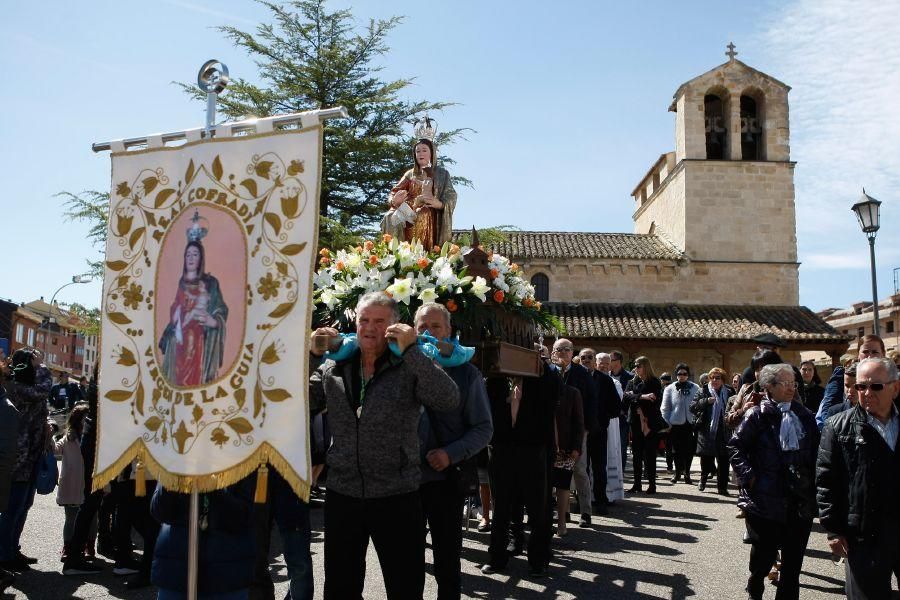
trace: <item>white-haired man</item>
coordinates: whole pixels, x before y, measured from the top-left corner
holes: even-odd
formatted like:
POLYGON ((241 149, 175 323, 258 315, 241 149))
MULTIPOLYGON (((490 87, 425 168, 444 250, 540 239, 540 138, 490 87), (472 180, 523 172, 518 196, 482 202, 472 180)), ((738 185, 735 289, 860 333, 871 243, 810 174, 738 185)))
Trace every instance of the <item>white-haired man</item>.
MULTIPOLYGON (((435 578, 437 582, 439 599, 459 599, 461 595, 462 514, 460 510, 464 500, 464 494, 459 488, 458 478, 466 475, 458 470, 459 465, 476 455, 488 445, 493 432, 489 401, 481 372, 470 362, 461 365, 443 368, 459 388, 460 402, 456 409, 444 411, 434 411, 427 407, 422 413, 419 423, 420 454, 422 461, 422 481, 420 488, 424 515, 431 534, 435 578)), ((439 340, 451 338, 452 330, 450 312, 440 303, 423 304, 415 313, 415 327, 419 334, 428 333, 439 340)), ((477 473, 472 465, 473 484, 477 482, 477 473)))
POLYGON ((891 598, 891 575, 900 571, 900 466, 900 454, 897 450, 897 440, 900 429, 900 415, 894 403, 900 389, 897 368, 893 361, 883 358, 865 358, 857 366, 855 388, 859 395, 858 405, 828 419, 824 428, 818 455, 816 480, 820 522, 828 532, 828 543, 834 556, 845 557, 845 589, 848 600, 891 598))
POLYGON ((320 360, 316 336, 337 336, 335 328, 317 328, 310 343, 315 370, 310 377, 310 411, 316 413, 327 407, 333 441, 326 458, 329 470, 324 519, 325 539, 325 599, 362 598, 366 565, 366 551, 370 537, 378 553, 388 598, 421 598, 424 587, 424 548, 422 506, 419 491, 420 478, 418 426, 422 405, 437 410, 451 409, 458 405, 459 393, 455 382, 418 348, 416 330, 400 322, 397 302, 381 291, 364 295, 356 306, 357 351, 344 361, 320 360))

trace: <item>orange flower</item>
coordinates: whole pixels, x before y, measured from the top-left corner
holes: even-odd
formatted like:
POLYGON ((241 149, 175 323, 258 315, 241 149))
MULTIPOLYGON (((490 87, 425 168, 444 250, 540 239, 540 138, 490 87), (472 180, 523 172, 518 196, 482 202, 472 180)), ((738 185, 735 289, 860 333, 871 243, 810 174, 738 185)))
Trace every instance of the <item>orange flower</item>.
POLYGON ((440 253, 441 251, 441 250, 440 246, 435 245, 432 250, 432 252, 436 253, 440 253))
POLYGON ((446 307, 448 311, 452 313, 457 311, 458 307, 456 303, 453 299, 448 299, 446 303, 446 307))
POLYGON ((362 246, 357 246, 355 249, 356 252, 361 254, 363 251, 363 250, 362 246))
POLYGON ((533 306, 534 302, 534 301, 531 297, 527 297, 523 300, 522 304, 527 307, 529 307, 533 306))
POLYGON ((429 263, 430 262, 428 258, 424 257, 418 259, 417 264, 419 267, 423 269, 427 267, 429 263))
POLYGON ((498 278, 500 274, 498 270, 496 269, 491 269, 490 272, 491 278, 494 279, 498 278))
POLYGON ((493 299, 497 304, 503 303, 505 296, 503 291, 501 290, 496 290, 493 295, 493 299))
POLYGON ((328 257, 330 256, 330 252, 328 248, 326 247, 327 248, 322 248, 319 253, 322 257, 328 257))
POLYGON ((384 234, 382 238, 383 242, 388 243, 390 243, 392 240, 393 239, 391 234, 384 234))
POLYGON ((379 259, 378 259, 377 255, 370 255, 368 259, 369 265, 373 266, 377 264, 379 259))
POLYGON ((515 273, 516 272, 519 270, 519 267, 517 263, 512 263, 510 267, 510 271, 515 273))
POLYGON ((540 311, 541 309, 541 303, 536 301, 535 304, 535 308, 540 311))
POLYGON ((452 244, 449 251, 450 255, 454 255, 460 252, 460 248, 457 244, 452 244))
POLYGON ((343 262, 341 261, 337 261, 336 266, 336 268, 340 271, 344 270, 345 266, 343 262))
POLYGON ((387 296, 392 298, 393 296, 394 295, 390 292, 386 290, 384 290, 384 292, 387 296))
POLYGON ((329 265, 331 261, 330 260, 327 256, 323 256, 320 260, 320 264, 323 266, 327 266, 329 265))
POLYGON ((370 240, 367 240, 364 245, 365 250, 371 251, 374 247, 374 243, 370 240))

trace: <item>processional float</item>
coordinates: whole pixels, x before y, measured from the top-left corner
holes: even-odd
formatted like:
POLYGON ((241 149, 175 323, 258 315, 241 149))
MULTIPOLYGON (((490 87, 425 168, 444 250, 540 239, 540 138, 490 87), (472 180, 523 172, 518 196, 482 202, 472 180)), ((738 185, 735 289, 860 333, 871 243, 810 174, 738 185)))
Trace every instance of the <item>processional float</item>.
POLYGON ((202 66, 197 83, 207 94, 206 127, 93 144, 94 152, 111 150, 112 170, 101 322, 101 374, 98 398, 99 425, 93 489, 100 489, 132 464, 138 496, 145 492, 146 469, 167 489, 191 494, 188 578, 188 597, 196 598, 199 494, 224 488, 257 471, 257 501, 264 501, 268 468, 274 467, 298 496, 308 501, 310 472, 307 372, 313 271, 316 261, 318 210, 324 119, 348 116, 342 107, 215 124, 216 99, 229 82, 226 66, 212 59, 202 66))

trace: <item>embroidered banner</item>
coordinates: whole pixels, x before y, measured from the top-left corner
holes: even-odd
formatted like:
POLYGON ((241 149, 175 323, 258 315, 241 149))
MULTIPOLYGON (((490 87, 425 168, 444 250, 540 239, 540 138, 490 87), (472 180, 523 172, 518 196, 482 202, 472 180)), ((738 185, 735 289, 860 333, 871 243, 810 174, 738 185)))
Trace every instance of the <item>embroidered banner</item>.
POLYGON ((93 488, 101 488, 133 460, 145 463, 161 483, 169 489, 210 491, 230 485, 268 462, 278 470, 301 497, 308 498, 309 463, 307 389, 307 333, 310 328, 312 277, 315 262, 322 128, 317 127, 189 143, 183 146, 114 153, 103 303, 98 445, 93 488))

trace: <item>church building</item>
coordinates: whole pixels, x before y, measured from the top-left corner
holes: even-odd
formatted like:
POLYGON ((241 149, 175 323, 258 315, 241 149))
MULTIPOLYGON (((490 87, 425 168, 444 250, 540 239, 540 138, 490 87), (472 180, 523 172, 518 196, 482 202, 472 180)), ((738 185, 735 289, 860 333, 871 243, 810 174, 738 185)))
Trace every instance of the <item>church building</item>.
POLYGON ((780 351, 787 361, 799 362, 800 352, 819 350, 836 359, 846 350, 848 338, 800 303, 793 162, 790 157, 788 106, 789 86, 735 59, 734 45, 729 45, 729 61, 680 85, 668 110, 675 113, 675 149, 660 156, 634 188, 634 234, 519 231, 507 233, 508 241, 492 248, 520 264, 529 275, 543 304, 560 319, 577 348, 589 346, 601 351, 621 350, 628 362, 641 354, 649 356, 657 372, 671 371, 677 362, 686 362, 697 372, 718 366, 730 372, 743 370, 755 350, 754 336, 773 332, 788 345, 780 351))

